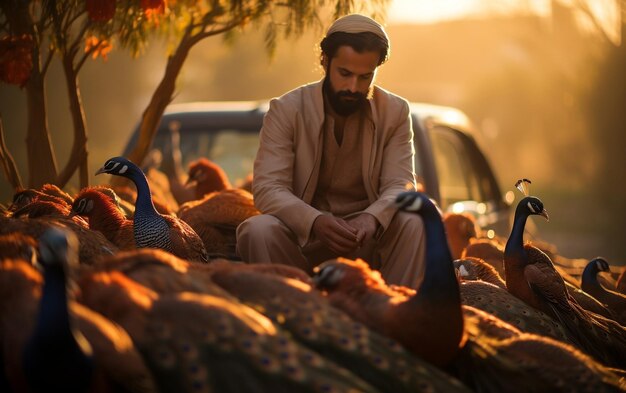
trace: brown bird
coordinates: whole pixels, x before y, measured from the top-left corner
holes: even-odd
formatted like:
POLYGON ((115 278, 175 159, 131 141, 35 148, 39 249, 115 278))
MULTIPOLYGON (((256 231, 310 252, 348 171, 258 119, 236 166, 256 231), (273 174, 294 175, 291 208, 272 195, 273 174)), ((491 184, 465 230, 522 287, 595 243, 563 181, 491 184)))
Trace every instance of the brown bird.
POLYGON ((467 257, 459 259, 453 261, 454 267, 459 273, 460 278, 466 281, 483 281, 492 284, 501 288, 506 288, 506 284, 504 280, 493 266, 480 258, 472 257, 467 257))
MULTIPOLYGON (((44 217, 65 217, 70 213, 71 205, 67 203, 65 199, 33 189, 27 189, 16 192, 13 198, 13 202, 9 208, 9 216, 18 218, 19 217, 35 218, 44 217)), ((88 227, 87 221, 80 217, 71 218, 78 224, 86 228, 88 227)), ((55 185, 52 190, 59 189, 55 185)))
MULTIPOLYGON (((473 280, 479 280, 487 282, 502 288, 506 288, 506 283, 493 267, 493 266, 478 258, 469 257, 454 261, 455 267, 459 273, 461 278, 466 281, 473 280)), ((574 298, 580 306, 587 310, 603 316, 607 318, 614 319, 614 314, 605 306, 587 293, 565 281, 564 280, 568 294, 574 298)), ((511 323, 508 319, 503 318, 508 322, 511 323)))
POLYGON ((460 258, 474 257, 479 258, 486 262, 496 269, 496 270, 501 277, 504 277, 504 244, 495 239, 483 238, 478 238, 476 239, 471 239, 469 244, 467 245, 460 258))
POLYGON ((104 236, 121 250, 136 249, 133 228, 133 221, 126 218, 124 213, 110 196, 111 195, 104 192, 105 188, 101 188, 87 187, 78 193, 71 208, 71 214, 76 214, 87 218, 89 223, 89 229, 101 232, 104 236))
POLYGON ((574 342, 569 339, 569 336, 561 324, 545 313, 530 306, 521 300, 511 294, 505 289, 486 282, 476 281, 462 281, 460 284, 460 292, 463 305, 474 307, 491 314, 500 319, 514 326, 522 332, 531 333, 549 337, 568 343, 573 344, 574 342))
POLYGON ((81 301, 121 325, 131 336, 143 355, 161 391, 191 391, 248 392, 275 392, 354 391, 375 392, 374 388, 342 367, 299 344, 270 320, 251 308, 228 298, 201 293, 185 292, 158 294, 130 279, 122 272, 113 270, 109 272, 95 272, 81 280, 81 301))
POLYGON ((9 212, 13 212, 20 209, 29 204, 36 201, 48 201, 56 203, 65 206, 70 206, 63 198, 32 188, 28 189, 19 189, 14 193, 12 201, 8 208, 9 212))
POLYGON ((479 237, 481 230, 476 221, 475 217, 469 213, 454 213, 448 212, 443 215, 443 221, 449 246, 450 248, 453 259, 459 259, 461 256, 465 248, 470 244, 471 240, 479 237))
POLYGON ((135 243, 138 248, 160 248, 172 253, 184 259, 200 262, 208 262, 208 256, 202 240, 194 230, 185 222, 174 216, 160 214, 155 208, 153 203, 149 184, 146 177, 139 167, 124 157, 115 157, 106 161, 103 167, 98 170, 95 174, 107 173, 128 178, 135 184, 137 191, 137 200, 135 204, 135 213, 133 218, 135 243))
POLYGON ((371 270, 368 264, 361 260, 353 261, 341 258, 324 262, 315 269, 316 275, 314 279, 316 286, 327 293, 330 302, 372 329, 395 339, 411 352, 436 365, 443 366, 450 364, 464 343, 463 320, 459 288, 441 216, 438 209, 426 194, 417 192, 402 192, 396 199, 396 204, 400 209, 420 214, 424 221, 426 240, 426 265, 423 282, 416 294, 409 297, 401 295, 387 287, 379 272, 371 270))
POLYGON ((215 191, 219 191, 232 188, 231 184, 225 171, 217 164, 203 157, 189 164, 187 185, 195 181, 195 199, 200 200, 206 195, 215 191))
POLYGON ((45 183, 39 190, 44 193, 64 200, 67 205, 71 205, 73 203, 73 199, 71 195, 64 191, 56 185, 51 183, 45 183))
POLYGON ((237 184, 237 188, 239 188, 249 192, 252 193, 252 189, 253 175, 252 173, 249 173, 245 178, 240 180, 237 184))
POLYGON ((222 255, 236 260, 236 229, 238 225, 249 217, 260 214, 254 205, 253 197, 249 192, 239 189, 228 189, 210 193, 198 200, 188 202, 182 205, 178 213, 179 218, 189 224, 198 234, 203 241, 209 255, 222 255))
POLYGON ((471 307, 463 306, 465 325, 468 338, 467 342, 454 363, 453 368, 463 382, 476 391, 485 392, 581 392, 622 392, 626 387, 626 383, 617 375, 607 368, 568 344, 543 336, 521 332, 514 327, 490 314, 471 307))
POLYGON ((616 290, 622 294, 626 294, 626 267, 624 267, 618 278, 616 282, 616 290))
POLYGON ((582 276, 582 289, 607 306, 615 315, 615 320, 626 327, 626 295, 605 288, 598 280, 598 272, 610 272, 610 266, 604 258, 598 257, 591 260, 586 267, 582 276))
POLYGON ((34 264, 36 262, 37 252, 37 241, 31 236, 18 232, 9 233, 0 235, 0 254, 1 258, 10 258, 30 261, 34 264))
POLYGON ((550 315, 561 323, 577 346, 593 357, 607 365, 622 368, 626 367, 626 329, 614 321, 588 311, 581 307, 568 293, 564 282, 545 253, 529 244, 524 245, 523 238, 524 228, 527 218, 531 215, 541 215, 548 218, 543 203, 537 197, 527 196, 518 203, 515 214, 513 227, 505 248, 505 261, 506 282, 508 291, 530 305, 550 315))
MULTIPOLYGON (((421 392, 432 391, 459 392, 468 390, 459 381, 430 364, 412 355, 399 344, 379 334, 353 319, 331 305, 325 297, 300 278, 295 279, 285 278, 285 273, 277 274, 271 270, 266 274, 246 268, 264 265, 251 265, 229 264, 214 270, 215 262, 198 268, 212 270, 212 280, 244 303, 254 308, 288 331, 297 340, 326 358, 334 361, 357 375, 381 391, 398 392, 421 392)), ((290 269, 295 269, 289 266, 272 264, 266 267, 283 266, 290 269)), ((297 269, 303 275, 303 270, 297 269)))
MULTIPOLYGON (((62 254, 64 250, 54 243, 50 250, 41 253, 43 260, 39 263, 44 267, 45 277, 26 260, 14 259, 5 259, 0 262, 0 345, 10 391, 28 391, 26 386, 38 391, 48 391, 57 387, 57 391, 122 392, 146 392, 155 391, 154 382, 127 333, 116 324, 70 299, 63 300, 67 292, 64 281, 64 275, 50 258, 51 254, 62 254), (78 357, 89 356, 71 367, 71 375, 62 380, 63 375, 62 366, 68 363, 73 337, 79 337, 79 348, 88 348, 88 353, 78 357), (82 376, 89 373, 93 374, 80 389, 77 385, 82 376), (39 370, 34 377, 30 376, 39 362, 43 362, 43 370, 39 370), (91 371, 78 375, 82 363, 86 364, 91 371), (44 346, 45 340, 53 340, 52 344, 44 346)), ((45 239, 41 241, 51 243, 45 239)))
POLYGON ((49 217, 41 218, 22 218, 0 217, 0 235, 19 233, 37 239, 49 228, 54 227, 71 230, 79 239, 79 259, 81 264, 91 265, 100 257, 114 254, 118 251, 118 247, 105 238, 102 233, 88 229, 67 218, 53 218, 49 217))

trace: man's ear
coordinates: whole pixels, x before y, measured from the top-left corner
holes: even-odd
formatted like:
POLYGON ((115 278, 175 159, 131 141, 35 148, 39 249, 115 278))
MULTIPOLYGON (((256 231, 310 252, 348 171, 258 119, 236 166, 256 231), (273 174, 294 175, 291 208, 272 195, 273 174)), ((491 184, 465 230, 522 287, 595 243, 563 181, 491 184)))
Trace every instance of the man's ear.
POLYGON ((324 53, 323 52, 320 59, 320 63, 323 69, 326 70, 327 70, 328 66, 328 58, 326 54, 324 53))

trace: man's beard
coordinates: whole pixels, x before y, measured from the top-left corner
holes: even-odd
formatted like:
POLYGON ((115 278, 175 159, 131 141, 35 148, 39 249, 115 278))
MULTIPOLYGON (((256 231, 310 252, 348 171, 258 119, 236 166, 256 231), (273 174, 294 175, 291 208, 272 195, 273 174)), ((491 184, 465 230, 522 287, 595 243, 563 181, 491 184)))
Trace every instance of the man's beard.
POLYGON ((324 92, 334 112, 341 116, 348 116, 354 113, 363 107, 367 102, 367 97, 363 93, 346 91, 335 91, 331 85, 328 73, 324 80, 324 92), (345 100, 345 98, 353 98, 353 100, 345 100))

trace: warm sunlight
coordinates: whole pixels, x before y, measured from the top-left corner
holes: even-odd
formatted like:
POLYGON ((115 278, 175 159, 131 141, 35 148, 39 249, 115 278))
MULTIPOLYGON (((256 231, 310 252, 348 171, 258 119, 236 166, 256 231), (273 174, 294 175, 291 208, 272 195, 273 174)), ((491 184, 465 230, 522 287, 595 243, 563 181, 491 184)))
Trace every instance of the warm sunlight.
MULTIPOLYGON (((497 15, 526 14, 533 14, 541 16, 547 16, 551 14, 553 5, 551 0, 436 0, 393 0, 388 12, 388 22, 393 24, 414 23, 426 24, 461 18, 481 17, 497 15)), ((620 38, 620 27, 619 10, 616 1, 612 0, 593 1, 583 0, 577 6, 588 11, 577 13, 578 21, 581 27, 587 30, 596 30, 599 26, 613 43, 619 44, 620 38), (589 17, 591 14, 597 22, 597 27, 589 17)), ((562 0, 555 3, 568 7, 574 4, 577 0, 562 0)))
POLYGON ((512 0, 491 1, 479 0, 440 0, 436 1, 428 0, 393 0, 392 4, 388 12, 388 19, 390 23, 435 23, 440 21, 465 17, 479 16, 487 14, 502 14, 526 12, 544 15, 549 12, 550 4, 550 0, 530 0, 526 1, 512 0))

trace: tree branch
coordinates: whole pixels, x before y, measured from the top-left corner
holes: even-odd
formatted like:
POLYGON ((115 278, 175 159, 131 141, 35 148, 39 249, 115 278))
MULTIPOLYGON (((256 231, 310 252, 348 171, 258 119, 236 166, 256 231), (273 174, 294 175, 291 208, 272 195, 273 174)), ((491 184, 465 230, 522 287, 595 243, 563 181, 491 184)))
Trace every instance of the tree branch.
POLYGON ((22 182, 16 165, 12 156, 8 150, 5 142, 3 126, 2 119, 0 115, 0 162, 1 162, 3 171, 8 181, 10 182, 14 189, 22 188, 22 182))
POLYGON ((589 6, 586 0, 575 0, 574 5, 575 6, 588 17, 596 29, 599 31, 606 42, 615 44, 613 43, 615 42, 611 39, 602 25, 594 15, 589 6))

